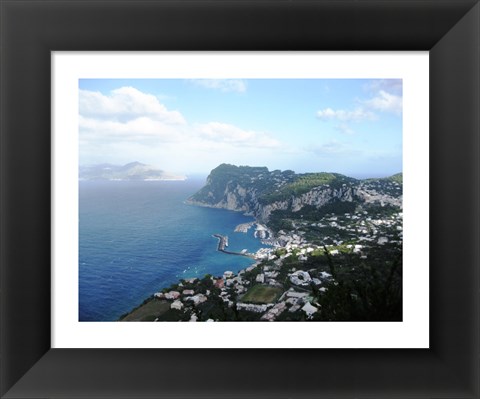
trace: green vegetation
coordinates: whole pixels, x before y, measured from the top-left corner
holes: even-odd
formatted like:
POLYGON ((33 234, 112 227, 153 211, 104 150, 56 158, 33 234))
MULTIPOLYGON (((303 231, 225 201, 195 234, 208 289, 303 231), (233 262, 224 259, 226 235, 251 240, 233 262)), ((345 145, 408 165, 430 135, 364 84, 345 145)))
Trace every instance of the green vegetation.
MULTIPOLYGON (((262 204, 266 204, 278 201, 284 201, 305 193, 316 187, 324 186, 326 188, 337 189, 345 185, 356 184, 357 180, 340 174, 323 172, 317 173, 296 174, 290 170, 283 171, 275 170, 271 172, 265 167, 238 166, 226 164, 222 164, 211 171, 204 187, 191 197, 191 200, 211 204, 217 204, 225 199, 225 192, 234 192, 239 189, 255 191, 255 199, 262 204)), ((246 196, 243 201, 254 201, 253 197, 246 196)))
POLYGON ((199 280, 195 286, 197 292, 204 294, 208 291, 210 291, 219 292, 219 291, 216 287, 215 289, 213 282, 212 277, 210 274, 206 274, 201 280, 199 280))
POLYGON ((402 195, 403 189, 403 173, 399 173, 385 178, 369 179, 363 180, 363 184, 366 189, 372 190, 395 197, 402 195))
POLYGON ((369 258, 368 263, 359 256, 352 253, 345 254, 334 257, 326 255, 329 269, 335 280, 323 285, 327 292, 320 292, 314 289, 315 301, 322 310, 314 316, 314 320, 331 321, 402 321, 402 257, 401 248, 396 245, 374 246, 369 252, 369 258))
POLYGON ((286 211, 276 210, 271 213, 270 218, 267 226, 275 232, 279 232, 280 230, 289 231, 293 229, 293 223, 290 219, 285 216, 285 214, 290 214, 290 211, 286 211))
MULTIPOLYGON (((262 319, 263 313, 236 307, 237 302, 248 303, 256 305, 277 302, 284 292, 291 290, 308 295, 304 299, 318 309, 309 319, 302 309, 304 302, 297 306, 287 301, 285 309, 275 319, 279 321, 402 321, 402 247, 401 243, 387 243, 362 247, 360 251, 355 251, 353 246, 344 244, 320 247, 310 252, 305 260, 299 260, 300 250, 294 250, 279 263, 275 261, 264 261, 251 270, 240 274, 245 286, 250 287, 244 295, 237 295, 234 285, 225 288, 223 292, 215 287, 216 278, 208 276, 189 284, 189 289, 194 290, 196 294, 208 288, 206 301, 196 304, 183 298, 184 310, 171 309, 169 301, 150 298, 142 305, 124 317, 122 321, 187 321, 194 317, 199 321, 254 321, 262 319), (275 271, 276 286, 255 283, 255 277, 266 270, 275 271), (312 279, 310 283, 300 286, 293 284, 290 277, 292 272, 301 270, 308 273, 312 279), (230 300, 225 301, 220 294, 229 296, 230 300)), ((281 248, 276 251, 279 256, 285 255, 285 249, 281 248)), ((181 291, 183 287, 173 285, 172 288, 181 291)))
POLYGON ((158 316, 163 314, 170 309, 170 304, 166 302, 153 299, 149 299, 140 306, 131 312, 126 314, 119 319, 122 321, 151 321, 155 320, 158 316))
POLYGON ((369 206, 364 208, 369 211, 369 213, 373 215, 377 218, 382 219, 389 218, 393 216, 399 212, 400 210, 399 208, 388 204, 381 206, 377 204, 370 204, 369 206))
POLYGON ((393 175, 388 178, 390 180, 399 184, 403 184, 403 173, 399 173, 394 175, 393 175))
POLYGON ((197 321, 250 321, 263 320, 296 321, 310 320, 323 321, 402 321, 402 213, 401 198, 403 190, 402 173, 387 178, 358 180, 334 173, 318 173, 296 174, 292 171, 269 171, 264 167, 252 167, 223 164, 211 171, 205 186, 190 199, 208 205, 227 207, 227 196, 229 209, 248 210, 274 232, 272 242, 276 249, 258 251, 258 259, 263 259, 232 278, 226 278, 207 275, 194 281, 183 281, 161 291, 177 291, 182 293, 179 299, 183 305, 182 310, 170 309, 168 300, 149 299, 141 306, 123 317, 123 320, 197 321), (285 201, 280 209, 276 206, 266 209, 261 207, 276 201, 285 201), (188 299, 191 293, 183 294, 184 289, 192 290, 197 297, 188 299), (258 274, 263 274, 260 284, 257 280, 258 274), (299 195, 312 193, 299 200, 299 195), (276 304, 267 307, 263 304, 276 304))
POLYGON ((167 311, 157 316, 159 322, 160 321, 189 321, 190 317, 190 312, 185 312, 181 310, 173 309, 168 309, 167 311))
POLYGON ((346 213, 353 213, 356 208, 356 203, 336 200, 335 200, 330 203, 328 203, 319 208, 311 205, 305 205, 298 211, 294 212, 290 209, 284 210, 276 210, 271 213, 268 225, 273 231, 277 232, 281 230, 291 230, 295 220, 302 220, 310 222, 318 222, 327 215, 343 215, 346 213))
POLYGON ((275 302, 282 293, 282 290, 276 287, 267 286, 263 285, 255 285, 248 290, 246 294, 242 298, 242 302, 253 303, 270 303, 275 302))
POLYGON ((262 314, 256 312, 244 310, 237 310, 235 313, 235 319, 231 321, 260 321, 262 314))
POLYGON ((259 198, 259 202, 265 204, 280 201, 288 200, 292 197, 298 196, 308 192, 314 188, 327 185, 333 189, 338 189, 344 184, 350 184, 356 181, 356 180, 340 174, 334 173, 327 173, 323 172, 321 173, 310 173, 297 175, 293 181, 272 192, 262 194, 259 198))
POLYGON ((250 188, 254 187, 261 191, 267 190, 276 183, 267 178, 271 175, 267 167, 234 166, 236 165, 222 164, 211 171, 207 179, 207 183, 204 187, 191 197, 192 200, 204 202, 212 204, 222 201, 225 195, 225 190, 233 191, 238 186, 245 188, 250 188))
MULTIPOLYGON (((388 195, 398 199, 402 194, 403 175, 400 173, 386 178, 358 180, 341 174, 325 172, 298 174, 290 170, 283 171, 275 170, 271 172, 265 167, 238 166, 227 164, 222 164, 211 171, 205 186, 189 199, 207 205, 225 206, 228 194, 233 195, 238 207, 256 212, 259 205, 265 205, 277 202, 287 202, 287 212, 296 213, 291 211, 291 201, 296 198, 315 189, 324 195, 332 197, 330 201, 320 207, 314 206, 304 206, 298 213, 302 219, 317 220, 326 214, 331 213, 338 214, 352 212, 363 202, 357 197, 356 190, 360 188, 368 191, 370 195, 388 195), (348 197, 348 200, 343 200, 344 196, 348 197)), ((295 215, 282 214, 278 210, 279 215, 276 219, 299 218, 295 215)), ((277 225, 277 229, 284 229, 289 227, 277 225)))

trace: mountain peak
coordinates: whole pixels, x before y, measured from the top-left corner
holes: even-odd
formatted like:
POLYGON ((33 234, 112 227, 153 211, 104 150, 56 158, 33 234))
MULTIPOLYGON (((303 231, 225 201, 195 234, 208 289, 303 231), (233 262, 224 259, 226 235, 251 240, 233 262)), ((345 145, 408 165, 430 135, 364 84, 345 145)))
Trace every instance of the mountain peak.
POLYGON ((124 165, 100 164, 80 167, 79 174, 79 180, 111 180, 120 181, 124 180, 137 181, 160 180, 186 180, 185 176, 177 175, 158 169, 152 166, 136 161, 124 165))

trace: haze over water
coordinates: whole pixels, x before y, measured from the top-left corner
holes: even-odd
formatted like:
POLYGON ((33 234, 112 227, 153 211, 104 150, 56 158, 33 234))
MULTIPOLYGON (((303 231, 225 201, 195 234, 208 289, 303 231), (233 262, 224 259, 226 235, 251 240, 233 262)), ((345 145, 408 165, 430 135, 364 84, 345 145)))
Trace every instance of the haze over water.
POLYGON ((252 253, 264 246, 254 237, 252 228, 247 234, 234 232, 236 225, 255 220, 238 212, 187 205, 184 201, 204 185, 204 179, 181 181, 153 181, 143 182, 111 181, 99 182, 83 181, 79 183, 79 321, 114 321, 154 293, 182 278, 202 277, 206 274, 220 275, 227 270, 236 272, 253 263, 252 259, 224 254, 216 250, 218 240, 211 235, 216 233, 229 236, 229 250, 238 251, 245 249, 252 253))

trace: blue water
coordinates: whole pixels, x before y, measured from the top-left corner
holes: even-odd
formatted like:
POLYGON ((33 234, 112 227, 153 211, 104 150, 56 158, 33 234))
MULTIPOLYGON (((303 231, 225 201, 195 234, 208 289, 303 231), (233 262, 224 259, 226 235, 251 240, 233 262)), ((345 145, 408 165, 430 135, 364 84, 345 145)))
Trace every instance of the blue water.
POLYGON ((183 202, 205 184, 203 179, 182 181, 165 181, 133 182, 114 181, 102 182, 80 182, 79 187, 79 321, 112 321, 139 304, 150 295, 182 278, 202 277, 206 274, 220 275, 227 270, 236 272, 252 263, 252 259, 221 253, 216 250, 218 240, 211 235, 216 233, 229 236, 229 250, 238 251, 246 248, 251 253, 264 246, 254 237, 252 228, 247 234, 233 231, 238 224, 249 222, 254 219, 238 212, 187 205, 183 202))

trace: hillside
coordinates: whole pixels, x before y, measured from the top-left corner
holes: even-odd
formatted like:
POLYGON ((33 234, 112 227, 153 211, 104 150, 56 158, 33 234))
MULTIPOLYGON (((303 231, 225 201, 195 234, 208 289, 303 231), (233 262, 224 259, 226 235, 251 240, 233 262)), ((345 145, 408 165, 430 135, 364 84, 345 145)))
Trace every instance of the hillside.
MULTIPOLYGON (((248 212, 256 217, 257 221, 237 226, 234 234, 246 233, 249 227, 256 225, 255 233, 267 246, 250 255, 253 264, 235 273, 229 270, 228 258, 225 258, 225 272, 220 276, 205 275, 182 280, 153 294, 141 305, 121 317, 125 321, 399 321, 403 319, 402 284, 403 244, 402 175, 398 174, 388 178, 359 180, 335 173, 315 173, 297 174, 292 171, 270 171, 266 168, 222 164, 211 172, 204 187, 188 200, 189 204, 248 212)), ((221 245, 219 240, 217 250, 227 253, 221 245)), ((220 241, 223 237, 212 232, 220 241)))
POLYGON ((401 208, 403 187, 400 173, 389 178, 359 180, 337 173, 313 173, 297 174, 290 170, 282 171, 278 170, 270 171, 265 167, 238 166, 223 164, 211 171, 203 188, 189 198, 188 202, 197 205, 240 211, 251 214, 261 222, 266 223, 271 227, 275 227, 278 218, 287 219, 307 218, 316 220, 328 213, 342 214, 360 209, 378 209, 401 208))

